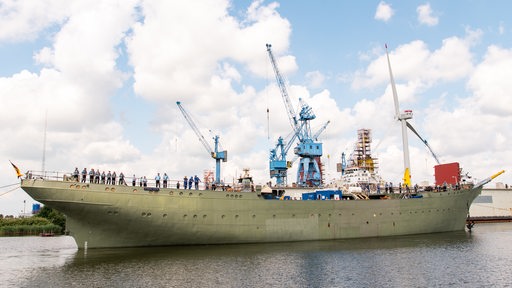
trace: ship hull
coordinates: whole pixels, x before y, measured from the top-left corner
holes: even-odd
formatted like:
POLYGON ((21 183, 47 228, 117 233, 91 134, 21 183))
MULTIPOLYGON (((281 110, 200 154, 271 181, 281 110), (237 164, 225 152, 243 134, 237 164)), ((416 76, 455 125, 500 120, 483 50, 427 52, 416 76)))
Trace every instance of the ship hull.
POLYGON ((481 188, 422 193, 423 198, 371 200, 266 200, 257 192, 229 192, 221 191, 161 189, 157 191, 144 191, 142 187, 116 186, 36 179, 24 179, 21 186, 32 198, 65 214, 67 218, 66 230, 75 240, 79 248, 126 247, 207 244, 252 243, 282 242, 391 236, 463 230, 471 202, 481 193, 481 188))

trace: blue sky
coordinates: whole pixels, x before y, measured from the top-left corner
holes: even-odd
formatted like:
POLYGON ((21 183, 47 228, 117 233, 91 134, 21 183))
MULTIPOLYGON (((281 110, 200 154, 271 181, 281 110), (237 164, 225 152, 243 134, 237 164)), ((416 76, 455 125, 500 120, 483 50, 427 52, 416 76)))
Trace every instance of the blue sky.
MULTIPOLYGON (((286 136, 290 130, 285 110, 265 48, 265 43, 271 43, 281 71, 288 80, 290 97, 296 106, 300 96, 311 106, 318 117, 311 126, 319 127, 328 120, 332 122, 322 135, 328 182, 338 177, 335 168, 342 152, 350 153, 358 128, 372 128, 375 156, 379 157, 381 175, 397 184, 402 174, 400 126, 395 122, 384 47, 388 44, 402 110, 409 108, 414 111, 413 125, 426 138, 443 162, 460 162, 465 171, 478 178, 484 178, 502 169, 509 170, 511 165, 512 107, 512 45, 509 1, 436 1, 193 1, 100 1, 93 4, 83 0, 61 2, 48 0, 35 2, 0 1, 0 93, 4 111, 0 116, 0 135, 6 140, 0 146, 1 171, 0 186, 17 183, 9 159, 25 170, 41 168, 45 112, 48 117, 45 169, 69 173, 75 167, 122 171, 126 174, 151 177, 165 171, 175 180, 214 168, 214 164, 175 106, 179 100, 191 114, 207 139, 218 133, 230 159, 222 167, 221 178, 228 182, 248 167, 258 183, 268 182, 268 151, 280 135, 286 136)), ((432 181, 434 162, 420 141, 410 135, 413 182, 432 181)), ((33 201, 20 189, 0 196, 0 214, 17 214, 24 200, 33 201)), ((507 172, 496 181, 512 184, 512 175, 507 172)), ((293 168, 288 177, 295 178, 293 168)))

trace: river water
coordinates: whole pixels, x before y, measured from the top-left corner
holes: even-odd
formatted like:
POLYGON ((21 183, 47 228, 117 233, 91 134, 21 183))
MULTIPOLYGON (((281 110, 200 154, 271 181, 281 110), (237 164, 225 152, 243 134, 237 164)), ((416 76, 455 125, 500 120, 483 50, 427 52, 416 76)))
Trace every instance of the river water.
POLYGON ((0 237, 0 287, 7 287, 512 287, 512 274, 509 269, 512 264, 512 223, 495 224, 477 224, 471 233, 463 231, 459 232, 409 236, 365 239, 272 244, 224 245, 187 246, 155 248, 101 249, 78 250, 73 239, 69 236, 49 237, 0 237))

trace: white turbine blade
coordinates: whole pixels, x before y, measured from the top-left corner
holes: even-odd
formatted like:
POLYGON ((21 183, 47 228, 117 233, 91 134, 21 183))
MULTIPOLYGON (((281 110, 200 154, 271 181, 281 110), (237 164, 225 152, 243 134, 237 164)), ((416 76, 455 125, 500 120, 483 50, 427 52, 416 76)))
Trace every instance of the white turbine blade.
POLYGON ((394 79, 391 67, 387 45, 385 45, 386 49, 386 53, 388 65, 389 72, 392 89, 393 94, 394 102, 396 117, 398 118, 400 114, 399 109, 399 105, 397 93, 394 79))

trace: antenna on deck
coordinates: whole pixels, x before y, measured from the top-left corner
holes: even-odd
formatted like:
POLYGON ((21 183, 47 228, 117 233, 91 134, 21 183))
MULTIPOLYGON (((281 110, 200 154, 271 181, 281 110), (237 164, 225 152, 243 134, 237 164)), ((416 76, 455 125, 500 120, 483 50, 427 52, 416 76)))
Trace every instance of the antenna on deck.
POLYGON ((45 123, 44 130, 43 147, 42 164, 41 172, 44 173, 45 169, 45 159, 46 147, 47 129, 47 118, 48 110, 46 110, 45 115, 45 123))

